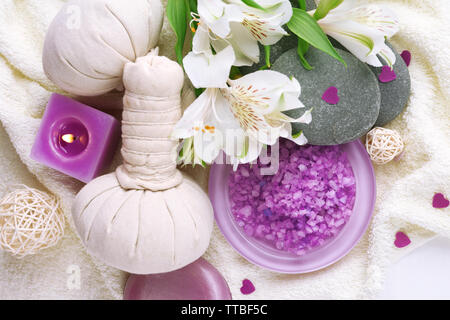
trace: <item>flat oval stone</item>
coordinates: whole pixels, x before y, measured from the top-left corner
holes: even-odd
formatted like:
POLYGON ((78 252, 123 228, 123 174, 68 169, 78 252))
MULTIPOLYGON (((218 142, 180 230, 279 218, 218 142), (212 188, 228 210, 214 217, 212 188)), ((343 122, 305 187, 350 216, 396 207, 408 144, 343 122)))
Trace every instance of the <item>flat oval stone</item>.
MULTIPOLYGON (((409 100, 411 89, 411 80, 409 70, 403 59, 397 51, 393 48, 391 44, 387 43, 388 46, 392 49, 396 56, 396 62, 393 67, 394 71, 396 75, 396 79, 390 82, 385 83, 379 82, 378 84, 380 88, 381 96, 381 101, 380 114, 374 126, 383 126, 395 119, 405 108, 409 100)), ((378 79, 381 72, 382 68, 370 67, 378 79)))
MULTIPOLYGON (((293 132, 303 131, 311 145, 332 145, 346 143, 357 139, 366 134, 374 126, 379 114, 381 101, 381 97, 377 79, 369 67, 347 52, 339 49, 336 50, 346 62, 347 67, 327 54, 315 48, 311 48, 306 55, 307 60, 314 66, 314 70, 309 71, 304 68, 299 61, 296 49, 292 49, 281 55, 279 59, 275 62, 272 69, 296 78, 300 82, 302 89, 300 99, 307 108, 313 108, 311 125, 293 124, 293 132), (329 104, 321 98, 330 87, 336 87, 340 102, 334 105, 329 104)), ((289 116, 298 117, 303 114, 304 109, 290 111, 289 116)))
POLYGON ((225 280, 219 272, 212 265, 202 258, 201 258, 191 264, 181 269, 169 273, 146 275, 130 275, 127 281, 124 292, 124 300, 231 300, 231 294, 228 286, 225 280))
MULTIPOLYGON (((275 61, 285 52, 293 48, 297 48, 298 42, 298 37, 292 33, 288 29, 286 25, 284 28, 290 35, 282 38, 275 44, 271 46, 271 52, 270 57, 271 63, 275 61)), ((264 47, 259 43, 260 51, 260 62, 251 66, 246 66, 239 68, 243 74, 248 74, 257 71, 266 64, 265 61, 265 54, 264 47)), ((306 0, 306 10, 309 11, 318 8, 314 0, 306 0)), ((299 5, 298 0, 291 0, 292 6, 298 9, 299 5)))
MULTIPOLYGON (((374 126, 383 126, 395 119, 405 108, 409 99, 411 91, 411 80, 408 67, 401 56, 389 42, 385 42, 393 51, 396 56, 396 62, 393 67, 397 77, 395 81, 384 83, 378 80, 378 84, 380 88, 381 98, 380 114, 374 126)), ((377 80, 383 68, 369 66, 376 76, 377 80)), ((337 48, 347 51, 341 44, 334 39, 330 38, 331 43, 337 48)))

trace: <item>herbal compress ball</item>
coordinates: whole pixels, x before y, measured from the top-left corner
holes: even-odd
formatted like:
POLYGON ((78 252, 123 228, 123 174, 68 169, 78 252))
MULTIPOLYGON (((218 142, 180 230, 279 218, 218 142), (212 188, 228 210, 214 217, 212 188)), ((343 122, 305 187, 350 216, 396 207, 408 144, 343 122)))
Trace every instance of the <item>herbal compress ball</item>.
POLYGON ((44 70, 49 79, 62 89, 73 94, 84 96, 93 96, 105 93, 122 86, 122 75, 124 65, 128 62, 134 62, 138 57, 146 55, 149 51, 157 45, 162 25, 164 12, 160 0, 135 0, 131 1, 117 0, 73 0, 66 3, 52 22, 47 33, 44 46, 43 59, 44 70))
POLYGON ((181 174, 176 167, 177 148, 178 142, 169 138, 172 128, 181 117, 180 94, 184 77, 182 68, 176 63, 164 57, 160 57, 150 54, 126 65, 123 79, 125 87, 124 108, 122 124, 122 154, 125 162, 113 173, 96 179, 83 188, 77 196, 73 210, 73 215, 78 232, 90 253, 116 268, 136 274, 147 274, 168 272, 183 267, 199 258, 208 247, 213 225, 213 210, 209 199, 196 183, 181 174))
POLYGON ((125 87, 122 129, 122 152, 124 163, 113 173, 97 178, 83 188, 77 196, 72 210, 75 226, 89 253, 111 266, 135 274, 163 273, 178 269, 198 259, 208 247, 213 225, 213 211, 209 198, 198 185, 176 169, 176 162, 178 141, 169 139, 173 127, 181 117, 180 99, 184 76, 182 68, 176 63, 164 57, 157 57, 158 50, 149 51, 157 45, 163 18, 163 9, 159 0, 136 0, 132 1, 116 0, 74 0, 66 3, 51 25, 46 38, 43 61, 47 75, 61 88, 73 94, 88 96, 100 95, 118 87, 125 87), (80 20, 78 25, 76 18, 78 12, 80 20))

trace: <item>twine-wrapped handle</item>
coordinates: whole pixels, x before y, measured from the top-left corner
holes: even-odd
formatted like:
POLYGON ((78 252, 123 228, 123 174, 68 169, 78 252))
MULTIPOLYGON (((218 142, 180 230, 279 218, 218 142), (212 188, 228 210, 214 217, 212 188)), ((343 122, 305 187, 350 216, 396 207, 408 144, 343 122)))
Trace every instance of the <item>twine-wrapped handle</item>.
POLYGON ((122 147, 121 152, 125 163, 117 168, 116 173, 119 182, 124 189, 143 189, 155 191, 170 189, 181 183, 183 175, 176 169, 177 150, 178 142, 170 138, 173 128, 181 117, 181 91, 184 80, 184 74, 182 68, 176 63, 165 57, 157 56, 157 49, 144 57, 138 58, 135 63, 128 63, 124 69, 123 81, 125 89, 122 125, 122 147))

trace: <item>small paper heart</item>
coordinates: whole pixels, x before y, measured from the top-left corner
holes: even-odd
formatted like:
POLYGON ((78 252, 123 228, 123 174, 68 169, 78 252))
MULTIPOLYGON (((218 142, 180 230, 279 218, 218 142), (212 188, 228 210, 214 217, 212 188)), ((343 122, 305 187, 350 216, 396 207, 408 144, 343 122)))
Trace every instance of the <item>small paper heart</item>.
POLYGON ((379 76, 379 81, 383 83, 387 83, 396 80, 397 77, 395 72, 391 67, 387 66, 383 66, 382 69, 382 70, 379 76))
POLYGON ((401 56, 405 62, 408 67, 410 66, 411 60, 411 52, 407 50, 404 50, 401 54, 401 56))
POLYGON ((443 209, 448 207, 450 203, 450 201, 447 199, 445 197, 442 193, 436 193, 433 198, 433 207, 439 209, 443 209))
POLYGON ((405 233, 401 232, 397 232, 396 234, 396 238, 394 244, 397 248, 403 248, 407 246, 411 243, 411 241, 407 235, 405 233))
POLYGON ((338 104, 340 99, 338 95, 338 90, 336 87, 332 86, 333 87, 329 87, 324 93, 322 97, 323 100, 329 104, 334 105, 338 104))
POLYGON ((244 279, 242 283, 242 287, 240 289, 241 293, 245 295, 248 295, 254 292, 255 290, 255 288, 253 284, 250 280, 246 279, 244 279))

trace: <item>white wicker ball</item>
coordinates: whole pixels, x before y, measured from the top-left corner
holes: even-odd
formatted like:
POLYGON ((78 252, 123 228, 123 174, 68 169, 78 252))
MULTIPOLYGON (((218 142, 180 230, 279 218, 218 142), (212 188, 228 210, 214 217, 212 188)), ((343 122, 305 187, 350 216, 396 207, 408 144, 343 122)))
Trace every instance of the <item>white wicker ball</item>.
POLYGON ((372 161, 377 164, 382 165, 388 163, 398 156, 403 152, 404 148, 404 143, 400 135, 397 131, 379 127, 376 127, 369 132, 366 137, 366 149, 372 161))
POLYGON ((42 191, 25 186, 6 195, 0 201, 0 246, 3 250, 7 251, 20 258, 29 255, 34 254, 41 250, 55 245, 61 239, 64 234, 65 218, 57 198, 42 191))

